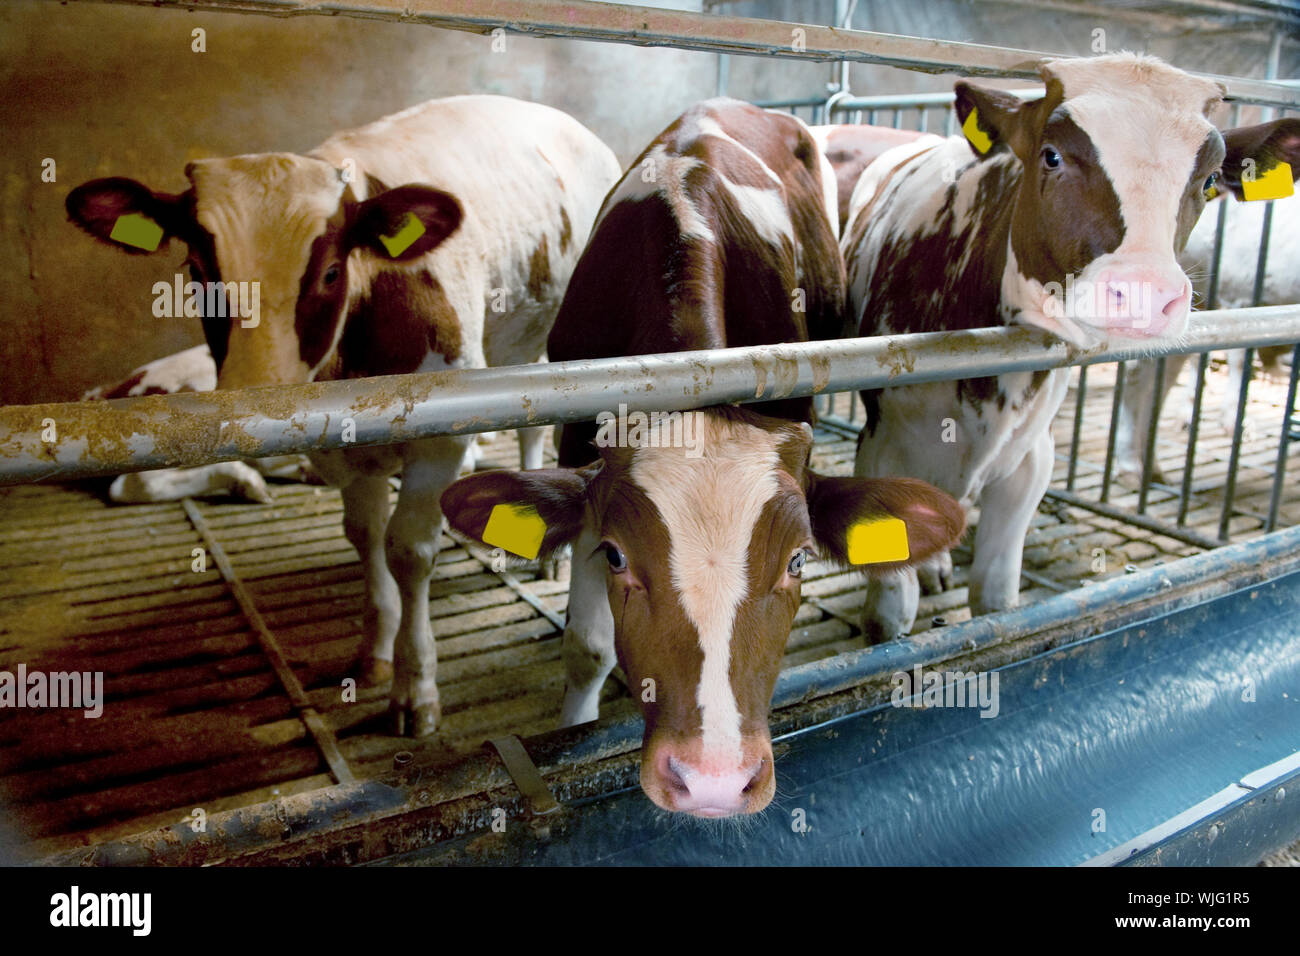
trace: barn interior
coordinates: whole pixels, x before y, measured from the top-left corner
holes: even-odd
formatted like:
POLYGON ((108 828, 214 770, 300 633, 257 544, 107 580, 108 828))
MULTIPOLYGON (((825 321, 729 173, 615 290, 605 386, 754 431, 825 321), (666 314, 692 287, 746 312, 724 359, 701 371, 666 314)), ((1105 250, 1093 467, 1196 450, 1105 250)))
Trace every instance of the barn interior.
MULTIPOLYGON (((7 816, 0 854, 18 862, 498 862, 524 859, 552 834, 539 800, 498 758, 492 741, 522 739, 560 804, 578 806, 636 787, 637 711, 618 670, 604 688, 602 720, 592 727, 555 731, 565 679, 560 653, 568 586, 527 561, 500 567, 485 550, 444 535, 431 593, 444 721, 436 737, 415 740, 388 733, 384 689, 347 689, 361 646, 363 571, 342 531, 339 493, 322 485, 276 480, 268 504, 214 497, 124 506, 107 501, 108 476, 34 481, 13 468, 0 486, 0 669, 102 671, 107 707, 96 721, 53 709, 0 711, 0 795, 7 816), (493 843, 494 810, 529 824, 493 843)), ((182 191, 186 162, 205 157, 309 148, 330 134, 434 97, 476 92, 509 95, 562 108, 598 134, 625 165, 686 106, 718 93, 794 112, 811 123, 862 122, 943 131, 952 109, 907 99, 951 92, 960 60, 947 72, 535 35, 477 24, 451 29, 378 17, 282 16, 220 9, 221 3, 162 4, 17 0, 0 7, 1 123, 9 134, 0 211, 0 300, 6 304, 0 350, 0 410, 71 401, 147 362, 203 342, 198 322, 152 316, 153 284, 180 264, 123 256, 80 235, 68 222, 63 200, 72 186, 98 176, 131 175, 161 190, 182 191)), ((1120 365, 1099 363, 1075 378, 1054 426, 1058 461, 1026 543, 1021 609, 1133 580, 1158 582, 1162 568, 1227 547, 1271 548, 1300 523, 1295 360, 1288 346, 1278 374, 1248 376, 1240 394, 1220 353, 1189 364, 1149 435, 1143 474, 1121 474, 1114 457, 1120 365), (1235 422, 1221 412, 1243 397, 1235 422)), ((1300 10, 1264 0, 1094 0, 1084 3, 1013 0, 807 0, 647 0, 640 5, 714 17, 850 26, 859 31, 1082 56, 1102 50, 1142 49, 1192 72, 1292 84, 1295 107, 1243 98, 1233 117, 1241 125, 1300 111, 1300 10)), ((790 697, 772 718, 779 760, 809 728, 888 705, 890 661, 861 631, 862 576, 812 564, 783 667, 801 680, 874 654, 862 677, 790 697)), ((1005 667, 1146 621, 1148 598, 1046 638, 1042 629, 950 659, 1005 667)), ((821 398, 813 464, 828 474, 851 474, 862 408, 850 391, 821 398)), ((957 549, 952 589, 924 597, 910 644, 930 649, 969 625, 969 547, 957 549)), ((1286 699, 1268 731, 1300 748, 1300 633, 1281 631, 1265 649, 1288 663, 1268 687, 1286 699)), ((1153 803, 1148 818, 1090 850, 1063 840, 1054 862, 1084 863, 1174 816, 1153 803)), ((1236 862, 1295 865, 1300 857, 1281 823, 1236 862)), ((481 437, 481 467, 515 467, 514 433, 499 428, 481 437)), ((1292 297, 1269 302, 1258 287, 1253 301, 1219 302, 1212 292, 1197 308, 1288 307, 1292 327, 1300 320, 1292 297)), ((672 825, 638 830, 648 860, 672 825)), ((1212 581, 1187 586, 1185 607, 1219 593, 1212 581)), ((1259 566, 1291 574, 1282 556, 1260 550, 1259 566)), ((610 861, 629 848, 604 845, 591 858, 610 861)), ((1239 589, 1262 584, 1224 574, 1239 589)))

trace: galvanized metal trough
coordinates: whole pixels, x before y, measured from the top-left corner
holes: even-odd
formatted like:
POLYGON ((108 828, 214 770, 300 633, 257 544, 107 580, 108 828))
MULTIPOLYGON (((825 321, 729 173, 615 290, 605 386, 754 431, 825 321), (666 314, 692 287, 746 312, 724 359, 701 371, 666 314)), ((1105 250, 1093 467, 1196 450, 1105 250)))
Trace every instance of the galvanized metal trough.
POLYGON ((773 701, 779 795, 767 812, 737 824, 675 819, 654 808, 635 784, 641 721, 628 704, 598 723, 530 738, 522 743, 561 807, 553 809, 537 793, 522 794, 494 749, 487 749, 433 775, 411 762, 384 779, 344 784, 212 816, 201 834, 185 823, 48 858, 51 864, 644 864, 1113 865, 1251 863, 1300 836, 1300 527, 1059 595, 1030 606, 791 669, 782 675, 773 701), (996 708, 908 706, 916 669, 997 676, 996 708))

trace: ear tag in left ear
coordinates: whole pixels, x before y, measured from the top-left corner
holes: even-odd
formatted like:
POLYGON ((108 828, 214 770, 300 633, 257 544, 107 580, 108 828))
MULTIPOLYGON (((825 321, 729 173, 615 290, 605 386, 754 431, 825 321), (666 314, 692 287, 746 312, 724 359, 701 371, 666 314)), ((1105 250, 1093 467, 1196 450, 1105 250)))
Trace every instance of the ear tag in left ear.
POLYGON ((968 140, 980 154, 987 154, 992 147, 992 139, 979 125, 978 110, 973 107, 962 125, 962 132, 968 140))
POLYGON ((546 524, 534 508, 526 505, 498 504, 493 507, 481 538, 486 544, 503 549, 528 560, 537 559, 546 531, 546 524))
POLYGON ((1284 161, 1278 161, 1275 165, 1252 180, 1242 180, 1243 197, 1247 201, 1259 201, 1286 198, 1294 194, 1293 176, 1291 166, 1284 161))
POLYGON ((408 211, 404 223, 397 233, 391 236, 379 236, 380 240, 391 257, 395 258, 400 255, 425 233, 426 229, 422 222, 412 213, 408 211))
POLYGON ((129 213, 118 216, 109 237, 117 242, 146 250, 152 252, 157 250, 163 237, 164 229, 152 220, 139 213, 129 213))
POLYGON ((850 564, 861 565, 902 561, 911 557, 905 521, 895 517, 879 517, 859 521, 849 528, 847 536, 847 551, 850 564))

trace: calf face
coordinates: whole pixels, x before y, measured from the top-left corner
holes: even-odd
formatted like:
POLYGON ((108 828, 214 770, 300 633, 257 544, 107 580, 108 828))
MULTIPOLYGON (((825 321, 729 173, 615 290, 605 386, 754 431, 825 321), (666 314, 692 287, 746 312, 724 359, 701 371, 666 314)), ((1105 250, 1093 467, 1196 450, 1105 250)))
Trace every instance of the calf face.
MULTIPOLYGON (((345 173, 324 160, 292 154, 260 154, 191 162, 185 171, 192 187, 178 195, 159 193, 131 179, 111 178, 88 182, 71 191, 65 204, 71 220, 93 236, 133 254, 153 252, 175 237, 188 245, 187 265, 198 294, 205 334, 218 368, 221 388, 305 382, 331 375, 351 299, 370 290, 374 273, 386 264, 408 264, 434 249, 458 228, 462 210, 454 196, 427 186, 409 185, 387 190, 375 181, 349 182, 345 173)), ((438 325, 436 283, 427 292, 434 326, 438 325)))
MULTIPOLYGON (((600 460, 581 468, 514 473, 486 472, 460 480, 443 493, 442 508, 453 528, 474 539, 531 557, 583 536, 603 550, 616 653, 646 720, 640 780, 647 795, 662 808, 706 817, 755 812, 769 804, 775 785, 767 712, 792 622, 800 602, 800 577, 807 558, 816 553, 881 574, 909 566, 955 544, 965 528, 963 511, 953 499, 922 482, 910 479, 826 478, 810 470, 811 428, 731 407, 683 413, 679 433, 694 436, 688 447, 672 447, 662 424, 651 428, 636 447, 603 448, 600 460)), ((574 553, 575 570, 590 555, 574 553)))
POLYGON ((1010 94, 959 82, 956 108, 974 152, 993 162, 1006 162, 1008 150, 1020 162, 1018 171, 1008 167, 1008 176, 1018 176, 1002 292, 1003 318, 1045 328, 1076 344, 1089 345, 1108 335, 1133 338, 1177 336, 1184 331, 1191 304, 1192 287, 1176 260, 1207 200, 1226 187, 1240 195, 1245 170, 1270 171, 1281 158, 1294 164, 1300 137, 1300 121, 1290 120, 1220 134, 1207 117, 1224 95, 1219 84, 1184 73, 1154 58, 1122 54, 1085 59, 1049 61, 1042 69, 1047 91, 1043 99, 1026 103, 1010 94))

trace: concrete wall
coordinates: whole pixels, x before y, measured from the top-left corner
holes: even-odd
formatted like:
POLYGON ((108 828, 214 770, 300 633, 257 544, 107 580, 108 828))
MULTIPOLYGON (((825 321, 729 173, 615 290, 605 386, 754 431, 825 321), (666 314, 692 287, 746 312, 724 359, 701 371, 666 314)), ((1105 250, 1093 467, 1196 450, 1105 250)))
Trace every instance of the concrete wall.
MULTIPOLYGON (((128 256, 96 243, 67 222, 63 202, 68 190, 91 177, 125 174, 164 191, 184 189, 183 165, 193 158, 270 150, 307 150, 335 130, 363 123, 428 98, 468 92, 502 93, 549 104, 570 112, 596 132, 627 162, 686 105, 714 93, 718 58, 711 54, 506 36, 506 52, 493 52, 491 38, 427 27, 322 17, 288 19, 89 4, 59 5, 40 0, 8 0, 0 6, 0 128, 5 136, 0 171, 0 404, 76 399, 90 385, 115 381, 137 365, 201 341, 197 321, 153 318, 151 285, 176 273, 185 253, 179 243, 153 256, 128 256), (191 30, 206 30, 206 53, 192 52, 191 30), (42 182, 42 160, 55 160, 56 182, 42 182)), ((852 25, 859 28, 1079 54, 1089 53, 1094 28, 1106 29, 1108 49, 1147 49, 1190 69, 1262 77, 1266 49, 1261 41, 1230 34, 1177 32, 1006 3, 962 0, 860 0, 852 25)), ((759 100, 824 93, 833 67, 766 58, 729 57, 728 93, 759 100)), ((831 22, 834 0, 661 0, 663 6, 817 23, 831 22)), ((950 89, 954 77, 855 65, 851 88, 862 94, 950 89)), ((1281 76, 1296 76, 1296 46, 1285 47, 1281 76)))

